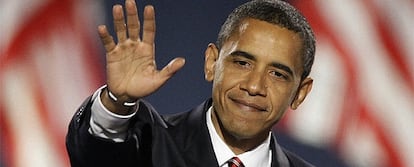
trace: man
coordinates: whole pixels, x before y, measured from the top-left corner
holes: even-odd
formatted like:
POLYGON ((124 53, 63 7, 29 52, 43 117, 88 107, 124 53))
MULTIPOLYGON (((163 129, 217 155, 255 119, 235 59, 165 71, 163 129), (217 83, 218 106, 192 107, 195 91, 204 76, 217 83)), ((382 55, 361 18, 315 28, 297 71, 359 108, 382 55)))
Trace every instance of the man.
POLYGON ((212 98, 190 111, 167 116, 160 116, 153 107, 142 99, 154 92, 185 64, 184 58, 176 58, 161 70, 157 70, 154 59, 155 17, 153 6, 145 6, 141 39, 136 5, 133 0, 125 0, 126 25, 122 6, 116 4, 113 9, 114 23, 118 44, 113 39, 104 26, 99 26, 98 31, 107 52, 107 85, 95 92, 93 96, 86 100, 75 115, 69 127, 67 138, 67 146, 72 166, 193 166, 244 166, 249 167, 266 166, 312 166, 303 160, 279 146, 271 131, 273 126, 280 120, 288 108, 297 109, 311 89, 313 80, 308 77, 313 61, 315 49, 315 41, 311 30, 304 17, 288 4, 280 1, 262 0, 252 1, 242 5, 234 10, 223 25, 216 44, 209 44, 205 53, 205 79, 213 84, 212 98))

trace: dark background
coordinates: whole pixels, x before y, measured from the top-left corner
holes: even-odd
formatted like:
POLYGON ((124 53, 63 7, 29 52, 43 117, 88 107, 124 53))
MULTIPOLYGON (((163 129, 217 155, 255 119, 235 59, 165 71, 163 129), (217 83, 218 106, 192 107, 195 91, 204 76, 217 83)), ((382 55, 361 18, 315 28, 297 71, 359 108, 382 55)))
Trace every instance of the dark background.
MULTIPOLYGON (((215 41, 221 25, 225 20, 228 14, 236 7, 247 0, 223 0, 210 0, 206 1, 188 0, 173 1, 137 0, 140 17, 142 17, 143 7, 148 4, 154 5, 156 14, 156 59, 158 68, 162 68, 171 60, 176 57, 184 57, 186 60, 186 65, 163 86, 154 94, 145 99, 150 101, 161 114, 168 114, 186 111, 201 103, 211 96, 211 84, 205 81, 203 69, 204 63, 204 52, 208 44, 215 41)), ((280 144, 311 162, 317 166, 333 166, 338 167, 345 166, 336 157, 334 152, 324 150, 301 144, 281 132, 277 134, 280 144)), ((112 20, 112 6, 115 4, 124 4, 124 0, 107 0, 105 6, 106 24, 113 33, 112 20)))

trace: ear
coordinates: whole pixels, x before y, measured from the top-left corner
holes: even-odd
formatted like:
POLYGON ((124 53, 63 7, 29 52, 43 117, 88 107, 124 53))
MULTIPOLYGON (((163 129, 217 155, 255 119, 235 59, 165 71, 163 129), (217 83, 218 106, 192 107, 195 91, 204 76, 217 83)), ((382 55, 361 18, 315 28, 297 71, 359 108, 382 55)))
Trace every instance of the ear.
POLYGON ((205 79, 210 82, 212 82, 214 78, 215 69, 215 65, 218 58, 219 52, 215 44, 211 43, 210 43, 207 48, 205 52, 205 66, 204 64, 205 79))
POLYGON ((308 77, 309 78, 306 78, 302 81, 300 86, 294 99, 291 104, 291 108, 295 111, 304 100, 308 94, 311 90, 313 85, 313 79, 308 77))

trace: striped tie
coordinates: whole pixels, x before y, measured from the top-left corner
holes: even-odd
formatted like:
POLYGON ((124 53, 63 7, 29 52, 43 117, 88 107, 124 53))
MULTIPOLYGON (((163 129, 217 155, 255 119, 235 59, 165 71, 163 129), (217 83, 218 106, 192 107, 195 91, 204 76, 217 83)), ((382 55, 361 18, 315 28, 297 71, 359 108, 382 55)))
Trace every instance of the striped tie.
POLYGON ((232 159, 228 160, 228 167, 244 167, 244 165, 238 157, 233 157, 232 159))

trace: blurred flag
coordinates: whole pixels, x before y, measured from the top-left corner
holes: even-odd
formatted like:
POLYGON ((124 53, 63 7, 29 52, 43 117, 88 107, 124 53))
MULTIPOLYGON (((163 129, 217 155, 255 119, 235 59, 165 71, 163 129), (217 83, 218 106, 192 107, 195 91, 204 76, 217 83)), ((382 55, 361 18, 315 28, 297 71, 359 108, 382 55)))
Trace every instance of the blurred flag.
POLYGON ((351 0, 347 1, 339 0, 297 0, 291 2, 304 13, 315 30, 317 38, 317 53, 314 69, 312 76, 315 80, 314 87, 309 97, 299 111, 290 112, 283 124, 288 133, 305 142, 319 147, 335 149, 350 166, 361 167, 414 167, 414 161, 414 35, 413 31, 414 23, 414 0, 351 0))
POLYGON ((67 0, 20 0, 18 1, 0 1, 1 38, 0 43, 0 118, 0 166, 9 167, 63 167, 70 166, 65 147, 65 137, 69 121, 72 115, 81 102, 95 90, 102 81, 102 68, 97 46, 100 44, 96 35, 96 21, 105 18, 97 12, 103 12, 98 1, 67 0))

